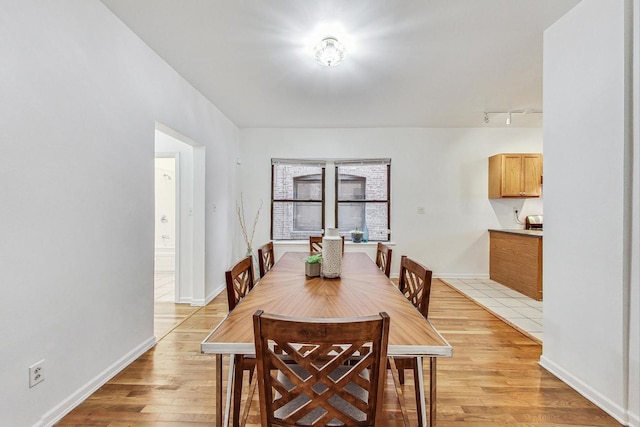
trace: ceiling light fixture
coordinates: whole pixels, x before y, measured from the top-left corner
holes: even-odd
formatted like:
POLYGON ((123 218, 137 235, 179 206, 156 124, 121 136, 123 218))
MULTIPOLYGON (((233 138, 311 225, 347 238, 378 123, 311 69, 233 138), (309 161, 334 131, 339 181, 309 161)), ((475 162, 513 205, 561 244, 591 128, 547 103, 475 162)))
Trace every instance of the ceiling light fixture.
POLYGON ((322 65, 330 67, 338 65, 343 61, 346 51, 345 47, 334 37, 328 36, 321 40, 321 42, 316 45, 314 49, 314 59, 322 65))

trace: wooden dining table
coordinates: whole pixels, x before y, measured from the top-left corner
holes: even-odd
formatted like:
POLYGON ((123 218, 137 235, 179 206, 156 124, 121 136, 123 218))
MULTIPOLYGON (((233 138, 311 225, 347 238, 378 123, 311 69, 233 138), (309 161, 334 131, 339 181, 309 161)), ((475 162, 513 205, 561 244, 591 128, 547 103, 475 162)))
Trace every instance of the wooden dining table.
MULTIPOLYGON (((269 313, 308 318, 347 318, 374 315, 384 311, 391 317, 387 356, 413 356, 418 358, 419 379, 422 379, 422 361, 425 357, 430 359, 429 392, 429 425, 435 426, 436 400, 436 357, 452 357, 452 347, 404 296, 387 276, 382 273, 365 252, 345 252, 343 258, 340 278, 306 277, 304 259, 310 253, 298 252, 286 252, 253 289, 214 329, 201 344, 201 352, 216 355, 216 426, 223 424, 222 399, 223 388, 222 373, 223 355, 255 355, 252 316, 259 308, 269 313)), ((228 386, 224 415, 224 425, 228 426, 234 357, 229 357, 230 362, 228 386)), ((422 419, 426 422, 427 418, 424 395, 424 385, 421 381, 415 388, 420 394, 422 405, 422 419)))

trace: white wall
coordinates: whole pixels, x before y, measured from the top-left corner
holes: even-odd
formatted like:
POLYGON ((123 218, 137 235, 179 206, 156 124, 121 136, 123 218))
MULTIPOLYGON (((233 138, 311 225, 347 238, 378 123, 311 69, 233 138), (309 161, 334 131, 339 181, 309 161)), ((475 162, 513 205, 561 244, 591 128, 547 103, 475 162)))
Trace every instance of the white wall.
POLYGON ((632 217, 638 218, 638 211, 632 212, 631 139, 626 131, 631 130, 626 102, 631 96, 629 81, 630 57, 625 50, 625 0, 584 0, 545 32, 544 44, 545 236, 544 241, 545 327, 542 365, 600 406, 621 422, 638 426, 638 401, 630 402, 630 397, 638 395, 638 361, 637 344, 638 324, 630 325, 629 318, 638 319, 638 278, 630 282, 629 273, 634 264, 637 273, 638 258, 631 259, 631 240, 637 243, 638 229, 631 230, 632 217), (629 368, 630 360, 636 364, 631 372, 629 368), (635 300, 629 301, 630 293, 635 295, 635 300), (635 350, 629 345, 635 341, 635 350))
POLYGON ((0 371, 0 425, 17 426, 51 423, 115 372, 153 344, 153 182, 155 121, 160 122, 206 147, 206 201, 218 209, 206 211, 206 235, 198 236, 207 249, 206 286, 197 297, 204 299, 225 282, 223 272, 232 255, 226 250, 235 238, 232 203, 237 193, 235 163, 238 147, 238 129, 138 39, 97 0, 70 0, 62 1, 26 0, 0 3, 0 98, 0 138, 3 165, 0 169, 0 252, 2 293, 0 371), (42 358, 46 359, 45 381, 29 390, 26 367, 42 358))
POLYGON ((175 280, 176 266, 176 242, 178 234, 176 227, 176 207, 177 185, 176 166, 178 153, 167 153, 164 157, 156 151, 155 166, 155 193, 154 232, 155 236, 154 261, 154 273, 171 273, 175 280))
POLYGON ((632 182, 633 189, 632 228, 631 275, 629 295, 629 381, 628 412, 631 425, 640 426, 640 0, 634 0, 632 6, 634 11, 633 16, 633 98, 633 117, 632 121, 633 133, 633 173, 632 182))
POLYGON ((261 216, 254 243, 256 247, 269 240, 270 221, 269 217, 271 158, 391 158, 392 211, 391 216, 392 240, 395 244, 393 254, 392 273, 397 274, 401 254, 414 257, 428 266, 439 276, 459 276, 488 277, 489 259, 488 228, 523 228, 513 220, 512 207, 516 206, 525 214, 542 213, 542 200, 489 200, 487 195, 488 157, 499 152, 542 152, 542 129, 461 129, 383 128, 377 129, 241 129, 241 183, 247 212, 255 212, 261 198, 267 208, 261 216), (426 214, 417 214, 417 207, 424 207, 426 214))
MULTIPOLYGON (((158 157, 158 153, 156 153, 155 166, 155 211, 154 215, 155 233, 155 249, 173 249, 176 245, 176 234, 175 230, 176 224, 176 184, 177 180, 176 171, 176 159, 174 156, 178 153, 173 153, 166 155, 169 157, 158 157)), ((158 265, 156 265, 154 270, 158 271, 158 265)), ((174 271, 172 267, 169 271, 174 271)))

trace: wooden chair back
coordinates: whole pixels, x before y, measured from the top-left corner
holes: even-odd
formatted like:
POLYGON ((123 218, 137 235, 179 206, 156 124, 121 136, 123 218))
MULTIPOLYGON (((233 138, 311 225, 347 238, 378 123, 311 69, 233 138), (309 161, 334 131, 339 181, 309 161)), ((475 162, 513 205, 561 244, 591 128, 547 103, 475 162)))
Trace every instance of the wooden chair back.
MULTIPOLYGON (((311 253, 321 253, 322 251, 323 246, 322 244, 323 240, 323 236, 310 236, 309 239, 309 249, 311 253)), ((342 241, 342 253, 344 254, 345 241, 345 237, 341 235, 342 241)))
POLYGON ((322 252, 322 236, 309 236, 309 251, 312 253, 318 253, 322 252))
POLYGON ((268 314, 259 309, 253 316, 262 426, 292 426, 296 425, 317 426, 373 426, 382 424, 382 400, 386 370, 386 358, 390 318, 386 313, 368 317, 344 319, 316 319, 294 318, 268 314))
POLYGON ((261 278, 272 268, 275 262, 274 249, 273 242, 269 242, 264 245, 258 249, 259 271, 261 278))
POLYGON ((428 318, 429 303, 432 275, 432 271, 421 264, 405 256, 401 256, 401 261, 399 283, 399 289, 405 296, 421 313, 425 319, 428 318))
MULTIPOLYGON (((225 272, 229 311, 231 312, 240 301, 250 292, 254 285, 254 280, 253 257, 249 256, 242 259, 232 266, 230 270, 225 272)), ((244 371, 248 371, 250 379, 255 367, 255 359, 241 354, 234 355, 235 363, 234 368, 233 407, 232 425, 236 426, 240 425, 240 412, 244 371)), ((250 398, 245 405, 250 405, 250 398)))
POLYGON ((377 245, 376 264, 381 271, 388 277, 390 277, 391 262, 392 250, 391 248, 379 242, 377 245))
POLYGON ((253 261, 251 256, 244 258, 233 265, 231 269, 225 272, 229 311, 232 311, 239 302, 243 298, 250 292, 254 285, 253 261))

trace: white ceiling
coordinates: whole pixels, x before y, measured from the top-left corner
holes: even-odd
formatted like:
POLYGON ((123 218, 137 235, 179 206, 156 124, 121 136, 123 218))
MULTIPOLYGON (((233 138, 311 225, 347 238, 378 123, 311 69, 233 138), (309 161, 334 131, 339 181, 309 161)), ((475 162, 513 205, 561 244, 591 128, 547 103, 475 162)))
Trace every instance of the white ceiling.
MULTIPOLYGON (((470 127, 505 126, 505 115, 492 115, 489 125, 483 122, 483 111, 542 110, 542 53, 543 31, 581 0, 188 0, 100 0, 169 64, 240 127, 470 127), (325 67, 315 63, 305 48, 305 42, 321 22, 341 24, 351 40, 345 61, 336 67, 325 67)), ((524 114, 512 116, 512 127, 541 127, 542 114, 524 114)))

